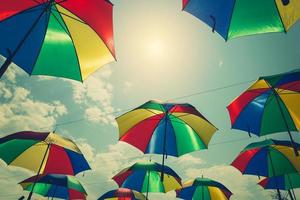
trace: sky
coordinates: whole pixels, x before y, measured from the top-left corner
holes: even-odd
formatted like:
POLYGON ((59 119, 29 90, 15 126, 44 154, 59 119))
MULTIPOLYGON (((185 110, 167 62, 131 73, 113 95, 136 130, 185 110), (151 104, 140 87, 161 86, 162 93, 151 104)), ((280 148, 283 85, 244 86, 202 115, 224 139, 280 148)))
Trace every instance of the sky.
MULTIPOLYGON (((229 117, 226 106, 260 76, 269 75, 289 71, 300 67, 300 23, 296 24, 287 34, 281 33, 265 34, 234 39, 226 42, 218 34, 214 34, 209 27, 188 13, 181 11, 181 0, 114 0, 114 33, 117 61, 104 66, 82 83, 66 79, 43 76, 29 76, 16 66, 11 66, 0 81, 0 137, 22 130, 45 131, 54 131, 74 140, 79 146, 93 169, 78 176, 88 193, 88 199, 96 199, 109 190, 118 188, 110 178, 124 168, 137 161, 150 159, 149 155, 143 155, 130 145, 118 141, 118 129, 114 118, 133 108, 138 106, 151 99, 157 99, 165 101, 186 102, 193 105, 210 121, 219 129, 213 137, 207 150, 196 152, 177 158, 168 157, 166 164, 171 167, 185 180, 201 176, 214 179, 224 184, 234 193, 232 200, 270 199, 270 191, 264 191, 257 185, 258 177, 244 176, 229 164, 247 144, 266 138, 249 137, 247 133, 231 129, 229 117), (236 85, 229 88, 206 92, 216 88, 221 88, 229 85, 236 85)), ((16 184, 34 173, 20 168, 8 166, 0 160, 0 199, 14 199, 27 194, 16 184)), ((150 199, 176 199, 174 191, 166 194, 150 194, 150 199)), ((287 139, 287 133, 279 133, 267 137, 287 139)), ((293 133, 296 141, 300 142, 299 133, 293 133)), ((161 161, 160 156, 151 156, 152 160, 161 161)), ((34 199, 44 199, 38 195, 34 199)), ((300 195, 300 190, 295 191, 300 195)))

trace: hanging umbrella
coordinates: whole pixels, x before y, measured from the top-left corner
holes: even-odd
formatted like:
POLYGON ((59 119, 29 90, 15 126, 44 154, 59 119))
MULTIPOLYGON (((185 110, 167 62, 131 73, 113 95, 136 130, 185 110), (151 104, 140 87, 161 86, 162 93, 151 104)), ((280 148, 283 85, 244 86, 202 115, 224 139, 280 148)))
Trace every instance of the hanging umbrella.
MULTIPOLYGON (((44 133, 25 131, 16 133, 0 138, 0 158, 9 165, 18 166, 37 172, 37 179, 40 174, 49 174, 47 173, 61 174, 74 175, 80 172, 91 169, 80 150, 74 142, 69 139, 60 136, 51 132, 44 133)), ((28 198, 29 200, 31 198, 32 192, 31 192, 28 198)), ((34 190, 34 184, 32 188, 34 190)))
POLYGON ((176 156, 176 157, 195 151, 203 149, 207 149, 210 140, 217 129, 190 104, 161 103, 157 101, 152 100, 129 112, 124 114, 116 119, 119 129, 119 137, 120 141, 127 142, 140 150, 146 154, 162 154, 163 156, 162 164, 164 167, 164 160, 167 155, 176 156))
POLYGON ((300 2, 297 0, 263 0, 265 1, 257 0, 248 1, 226 0, 182 0, 183 10, 193 15, 211 27, 213 32, 215 31, 219 34, 226 40, 242 36, 265 33, 276 32, 287 32, 300 18, 300 2))
POLYGON ((133 200, 146 200, 146 196, 145 196, 141 193, 134 190, 129 189, 125 188, 118 188, 120 189, 112 190, 102 195, 98 200, 133 200))
MULTIPOLYGON (((232 163, 231 165, 238 169, 242 174, 258 175, 259 176, 270 177, 288 174, 291 173, 296 173, 300 172, 300 157, 296 156, 293 152, 293 148, 288 141, 282 141, 269 139, 261 142, 252 143, 247 146, 243 150, 232 163)), ((299 150, 300 152, 300 146, 297 142, 296 144, 299 150)), ((277 189, 278 194, 280 195, 279 189, 277 189)))
POLYGON ((118 187, 127 188, 138 191, 142 193, 146 193, 146 197, 148 198, 148 193, 150 192, 161 193, 165 193, 171 190, 177 189, 181 187, 181 178, 172 169, 167 166, 163 166, 157 163, 153 162, 138 162, 133 165, 123 170, 113 177, 113 180, 120 186, 118 187), (160 180, 162 170, 166 174, 163 181, 160 180))
POLYGON ((280 176, 276 176, 268 178, 265 178, 258 183, 261 186, 265 189, 275 189, 286 190, 288 191, 291 198, 296 200, 296 197, 293 190, 295 188, 300 188, 300 174, 298 173, 295 173, 291 174, 287 174, 280 176))
POLYGON ((22 0, 16 1, 6 0, 2 0, 0 8, 0 54, 6 58, 5 63, 1 66, 0 73, 0 78, 13 61, 26 72, 31 75, 46 75, 59 77, 63 77, 79 81, 83 81, 92 73, 100 67, 114 60, 114 49, 112 23, 112 4, 107 0, 38 0, 22 0))
MULTIPOLYGON (((231 103, 227 108, 229 112, 232 126, 232 128, 247 131, 249 134, 252 133, 258 136, 262 136, 274 133, 287 131, 289 135, 292 144, 295 144, 290 131, 300 131, 300 108, 299 104, 300 100, 300 69, 297 70, 272 76, 261 77, 249 88, 231 103)), ((294 147, 295 154, 298 155, 297 147, 294 147)))
POLYGON ((41 195, 45 197, 56 198, 66 199, 70 200, 81 199, 81 200, 86 199, 87 194, 80 182, 73 176, 57 174, 48 174, 46 175, 41 175, 38 177, 34 176, 27 179, 19 183, 22 187, 24 190, 31 191, 33 187, 35 180, 36 180, 35 186, 33 190, 33 192, 41 195))
POLYGON ((206 178, 196 178, 196 179, 188 181, 184 183, 181 189, 176 190, 177 195, 176 196, 177 198, 181 198, 187 200, 195 200, 193 199, 202 200, 229 200, 232 194, 230 190, 228 190, 225 186, 220 183, 210 179, 206 178))

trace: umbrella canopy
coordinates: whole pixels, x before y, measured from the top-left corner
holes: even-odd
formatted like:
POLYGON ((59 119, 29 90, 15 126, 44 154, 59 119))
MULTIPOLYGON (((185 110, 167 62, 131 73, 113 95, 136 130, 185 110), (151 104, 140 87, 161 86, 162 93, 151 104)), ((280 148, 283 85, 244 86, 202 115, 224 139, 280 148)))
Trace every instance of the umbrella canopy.
POLYGON ((34 176, 27 179, 19 183, 22 187, 24 190, 31 191, 35 180, 37 179, 33 192, 41 195, 45 197, 59 198, 72 200, 73 199, 86 199, 87 194, 85 190, 79 181, 73 176, 57 174, 48 174, 46 175, 41 175, 38 177, 34 176))
POLYGON ((46 133, 25 131, 16 133, 0 138, 0 158, 8 164, 25 168, 41 174, 53 173, 62 174, 74 175, 80 172, 91 169, 80 150, 74 142, 69 139, 60 136, 51 132, 46 133))
POLYGON ((253 0, 249 1, 245 0, 244 1, 238 0, 208 0, 182 0, 183 6, 183 10, 193 15, 211 27, 215 31, 218 33, 226 40, 242 36, 264 33, 277 32, 287 32, 300 18, 300 2, 297 0, 253 0))
POLYGON ((144 193, 152 192, 159 193, 165 193, 171 190, 177 189, 181 187, 181 178, 172 169, 167 166, 163 166, 157 163, 153 162, 138 162, 133 165, 123 170, 113 177, 113 179, 120 187, 132 189, 144 193), (163 181, 160 181, 161 171, 164 170, 165 177, 163 181))
POLYGON ((278 132, 286 131, 289 133, 292 143, 293 141, 290 131, 300 131, 300 108, 299 104, 300 100, 300 69, 289 72, 272 76, 261 77, 242 94, 231 103, 227 108, 229 112, 231 121, 232 128, 246 131, 254 134, 258 136, 261 136, 278 132))
POLYGON ((102 195, 98 200, 146 200, 146 196, 145 196, 141 193, 134 190, 129 189, 125 188, 118 188, 120 189, 112 190, 102 195))
POLYGON ((202 200, 229 200, 232 194, 231 191, 226 188, 225 186, 220 183, 210 179, 204 178, 196 178, 196 179, 188 181, 184 183, 181 189, 176 190, 177 195, 175 196, 186 200, 195 200, 193 199, 202 200))
POLYGON ((147 154, 151 153, 175 156, 177 157, 193 151, 204 149, 207 149, 209 141, 217 129, 192 106, 189 104, 161 103, 157 101, 150 101, 129 112, 124 114, 116 119, 118 124, 120 141, 126 142, 130 144, 147 154))
MULTIPOLYGON (((245 147, 243 150, 232 163, 231 165, 238 169, 241 173, 269 177, 284 175, 290 173, 295 173, 300 172, 300 157, 296 156, 293 152, 293 148, 290 143, 291 142, 286 141, 274 140, 269 139, 261 142, 252 143, 245 147)), ((296 143, 296 144, 300 152, 300 145, 296 143)))
POLYGON ((296 188, 300 188, 300 174, 298 173, 295 173, 291 174, 286 174, 281 176, 277 176, 266 178, 265 178, 258 183, 261 186, 265 189, 275 189, 286 190, 290 190, 296 188))
POLYGON ((114 60, 115 53, 114 53, 113 30, 112 16, 113 6, 108 0, 74 0, 34 0, 30 1, 26 0, 2 0, 0 8, 0 28, 1 32, 0 43, 0 54, 7 58, 0 70, 0 78, 12 61, 30 75, 46 75, 59 77, 63 77, 79 81, 83 81, 92 73, 100 67, 114 60))

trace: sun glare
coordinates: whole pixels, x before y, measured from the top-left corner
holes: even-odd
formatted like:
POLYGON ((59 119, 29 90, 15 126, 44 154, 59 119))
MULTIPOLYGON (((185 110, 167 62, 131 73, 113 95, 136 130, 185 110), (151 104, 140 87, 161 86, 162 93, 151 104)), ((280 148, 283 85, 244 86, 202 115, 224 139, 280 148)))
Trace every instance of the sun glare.
POLYGON ((146 47, 146 52, 149 56, 153 58, 158 58, 156 59, 163 57, 164 52, 165 50, 165 46, 162 40, 158 39, 152 39, 154 40, 149 40, 149 42, 146 47))

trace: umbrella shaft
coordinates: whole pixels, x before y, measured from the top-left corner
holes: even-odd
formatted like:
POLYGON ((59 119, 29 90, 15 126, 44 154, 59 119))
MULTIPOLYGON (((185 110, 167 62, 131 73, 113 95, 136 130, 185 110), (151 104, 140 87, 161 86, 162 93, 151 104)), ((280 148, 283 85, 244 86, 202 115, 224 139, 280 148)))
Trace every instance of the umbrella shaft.
POLYGON ((290 190, 288 190, 288 194, 289 194, 291 200, 294 200, 293 196, 290 190))

